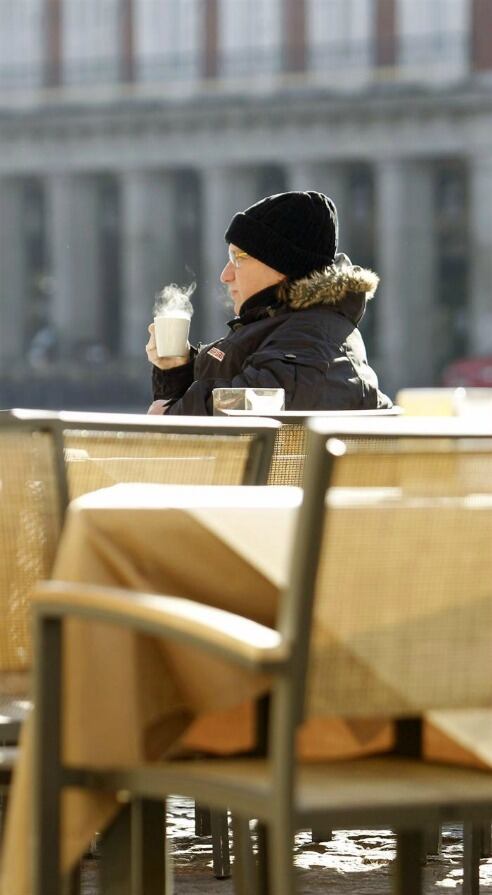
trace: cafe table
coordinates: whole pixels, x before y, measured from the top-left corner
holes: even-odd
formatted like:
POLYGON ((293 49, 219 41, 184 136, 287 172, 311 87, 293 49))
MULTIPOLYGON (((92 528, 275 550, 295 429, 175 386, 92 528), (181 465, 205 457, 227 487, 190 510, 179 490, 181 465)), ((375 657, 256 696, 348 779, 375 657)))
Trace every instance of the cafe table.
MULTIPOLYGON (((267 486, 181 486, 129 484, 114 485, 79 497, 70 504, 52 576, 57 580, 126 588, 140 592, 184 597, 236 613, 262 624, 274 625, 279 597, 288 579, 290 554, 302 492, 300 488, 267 486)), ((67 764, 114 768, 197 751, 225 755, 254 746, 254 700, 268 689, 268 679, 231 666, 204 653, 115 626, 72 619, 64 627, 63 705, 64 709, 63 752, 67 764)), ((12 790, 5 837, 0 890, 3 895, 31 895, 30 865, 31 771, 32 727, 27 723, 12 790)), ((303 760, 351 757, 390 749, 394 740, 392 723, 375 719, 351 723, 334 718, 308 718, 300 728, 297 751, 303 760)), ((95 831, 102 831, 119 808, 111 794, 65 791, 62 809, 62 862, 67 869, 82 855, 95 831)), ((427 725, 427 749, 452 760, 475 761, 478 756, 468 746, 477 742, 477 730, 484 729, 484 745, 478 760, 492 763, 492 749, 483 718, 462 718, 457 724, 449 713, 435 714, 427 725)))

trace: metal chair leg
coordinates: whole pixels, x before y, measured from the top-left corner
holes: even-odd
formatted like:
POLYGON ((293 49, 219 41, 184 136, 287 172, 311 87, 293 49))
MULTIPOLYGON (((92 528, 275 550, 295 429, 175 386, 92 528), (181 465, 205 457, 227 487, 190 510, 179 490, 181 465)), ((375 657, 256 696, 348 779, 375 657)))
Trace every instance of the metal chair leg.
POLYGON ((397 895, 422 895, 423 888, 422 857, 424 846, 425 837, 423 832, 419 830, 399 831, 397 835, 397 858, 395 866, 395 883, 394 890, 397 895))
POLYGON ((234 859, 233 874, 235 895, 254 895, 257 887, 256 868, 249 827, 249 821, 239 817, 233 816, 232 820, 234 851, 234 859))
POLYGON ((100 882, 101 891, 106 895, 132 895, 131 864, 131 844, 132 804, 124 805, 112 824, 105 831, 101 837, 100 882))
POLYGON ((290 825, 290 817, 288 811, 277 812, 277 816, 269 826, 267 835, 268 843, 269 881, 269 892, 282 893, 282 895, 295 895, 298 891, 296 883, 296 873, 294 865, 294 832, 290 825))
POLYGON ((463 884, 462 891, 463 895, 479 895, 479 877, 480 857, 482 842, 482 825, 465 822, 463 825, 463 884))
POLYGON ((213 874, 218 879, 222 879, 229 878, 231 874, 229 840, 228 816, 226 812, 216 811, 210 811, 213 858, 213 874))
POLYGON ((269 839, 267 826, 258 822, 257 831, 257 881, 258 895, 269 895, 269 839))
POLYGON ((481 858, 488 858, 492 857, 492 825, 489 821, 489 823, 483 824, 481 828, 481 858))
POLYGON ((311 839, 313 843, 319 843, 331 841, 333 837, 333 831, 319 828, 312 828, 311 833, 311 839))
POLYGON ((0 792, 0 844, 3 838, 4 828, 8 805, 8 792, 0 792))
POLYGON ((81 895, 81 888, 82 884, 81 877, 81 861, 76 866, 71 873, 68 881, 67 890, 67 895, 81 895))
POLYGON ((213 870, 213 875, 218 879, 222 879, 229 878, 231 874, 230 863, 229 837, 228 832, 228 817, 226 812, 211 812, 210 809, 202 805, 195 804, 195 835, 199 837, 212 836, 213 870))
POLYGON ((198 837, 202 837, 211 835, 211 821, 209 808, 195 803, 195 835, 198 837))
POLYGON ((45 619, 37 623, 37 669, 35 681, 35 704, 34 719, 35 731, 34 754, 36 766, 35 778, 33 822, 34 832, 34 895, 61 895, 62 887, 60 868, 61 793, 62 775, 60 758, 61 750, 61 682, 60 673, 62 652, 61 627, 59 620, 45 619))
POLYGON ((424 834, 424 860, 429 855, 440 855, 442 848, 442 828, 439 826, 435 826, 427 829, 424 834))
POLYGON ((164 895, 166 882, 165 837, 165 825, 166 821, 165 804, 163 800, 152 800, 140 798, 132 801, 131 820, 131 862, 132 892, 144 895, 164 895))

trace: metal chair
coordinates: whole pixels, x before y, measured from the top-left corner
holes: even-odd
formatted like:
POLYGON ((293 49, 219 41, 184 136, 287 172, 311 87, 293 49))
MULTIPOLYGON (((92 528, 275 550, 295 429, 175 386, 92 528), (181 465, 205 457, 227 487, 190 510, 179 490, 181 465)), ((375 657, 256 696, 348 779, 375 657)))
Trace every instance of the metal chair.
POLYGON ((468 418, 478 418, 491 419, 492 409, 492 388, 482 387, 414 387, 402 388, 397 392, 396 399, 407 415, 432 416, 458 416, 468 418))
MULTIPOLYGON (((490 659, 492 643, 491 551, 492 527, 492 430, 434 425, 430 433, 389 420, 378 425, 328 425, 319 420, 311 424, 305 475, 305 496, 299 517, 289 582, 282 599, 276 629, 245 625, 239 617, 217 635, 215 611, 208 626, 202 605, 196 606, 200 625, 189 626, 189 617, 163 598, 159 609, 144 595, 96 588, 87 596, 83 588, 52 582, 40 586, 36 597, 38 624, 37 673, 37 895, 58 892, 59 805, 62 786, 73 784, 132 792, 138 805, 178 793, 233 812, 236 886, 239 894, 254 892, 256 881, 247 819, 257 817, 265 827, 268 845, 268 877, 264 889, 273 895, 295 893, 292 850, 294 830, 325 825, 342 828, 388 825, 396 829, 398 857, 393 889, 401 895, 418 895, 422 890, 421 854, 425 829, 444 822, 464 821, 472 832, 492 814, 492 777, 476 769, 421 762, 423 713, 431 710, 492 706, 490 659), (61 620, 71 615, 127 625, 201 648, 248 669, 273 676, 267 758, 173 761, 110 773, 62 768, 58 740, 52 733, 60 728, 61 620), (296 729, 304 717, 335 714, 345 718, 387 718, 396 720, 395 752, 375 758, 297 766, 295 754, 296 729), (355 470, 361 484, 352 489, 355 470), (347 542, 352 550, 347 563, 347 542)), ((469 891, 476 892, 476 861, 469 884, 469 891)))
MULTIPOLYGON (((240 419, 183 417, 179 418, 129 414, 64 412, 56 414, 62 433, 70 499, 91 491, 124 482, 206 485, 265 484, 270 466, 275 436, 280 424, 270 419, 240 419)), ((216 878, 227 878, 230 874, 228 815, 211 814, 207 808, 197 805, 195 811, 196 836, 212 836, 213 871, 216 878)), ((32 411, 19 410, 11 412, 18 418, 28 419, 32 411)))
MULTIPOLYGON (((271 421, 239 420, 153 417, 122 414, 82 414, 75 412, 64 412, 59 415, 63 431, 69 485, 71 497, 115 483, 136 481, 149 483, 217 485, 238 484, 264 484, 270 467, 275 435, 279 426, 271 421)), ((197 837, 212 836, 213 872, 217 879, 230 877, 228 814, 211 813, 206 807, 195 805, 195 830, 197 837)))
POLYGON ((0 572, 0 786, 3 793, 7 793, 11 775, 17 756, 17 744, 21 727, 30 709, 30 677, 32 666, 31 617, 31 592, 38 581, 49 576, 54 558, 67 500, 61 434, 55 419, 44 414, 25 421, 15 419, 3 411, 0 415, 0 536, 2 548, 0 572))
POLYGON ((9 414, 0 414, 0 530, 2 545, 2 563, 0 567, 0 664, 2 695, 0 705, 0 715, 4 720, 0 721, 0 736, 3 743, 16 740, 25 712, 23 704, 29 689, 28 678, 32 663, 30 592, 39 578, 49 577, 67 501, 67 494, 60 433, 55 418, 41 417, 23 421, 14 419, 9 414), (19 690, 20 701, 14 697, 19 690))
MULTIPOLYGON (((278 412, 274 417, 283 424, 277 432, 268 480, 268 484, 302 486, 306 451, 307 429, 310 420, 317 419, 325 421, 328 425, 346 422, 363 428, 368 417, 376 426, 385 425, 384 420, 388 417, 399 417, 404 419, 406 415, 451 415, 452 402, 463 389, 404 389, 396 395, 396 403, 390 410, 305 412, 293 411, 278 412)), ((439 854, 441 847, 441 831, 438 827, 435 831, 428 830, 426 840, 425 855, 439 854)), ((490 824, 482 831, 480 852, 483 857, 491 856, 490 824)), ((316 842, 329 841, 332 837, 332 830, 312 830, 312 840, 316 842)), ((471 389, 472 393, 481 392, 489 394, 491 390, 471 389)), ((227 411, 227 415, 234 417, 244 412, 227 411)), ((374 430, 374 437, 380 439, 378 433, 374 430)))

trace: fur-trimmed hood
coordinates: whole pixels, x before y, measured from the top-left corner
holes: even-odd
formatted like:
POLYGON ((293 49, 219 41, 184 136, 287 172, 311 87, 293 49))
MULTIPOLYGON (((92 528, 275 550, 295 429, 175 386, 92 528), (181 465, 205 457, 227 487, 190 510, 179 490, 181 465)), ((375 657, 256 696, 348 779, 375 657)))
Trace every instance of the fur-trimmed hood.
POLYGON ((379 282, 379 276, 372 270, 353 265, 347 255, 340 253, 335 258, 334 262, 323 270, 315 272, 306 277, 293 281, 286 281, 280 284, 277 291, 278 299, 294 310, 298 310, 317 305, 329 305, 335 308, 343 304, 352 297, 358 299, 365 308, 365 301, 373 297, 379 282))

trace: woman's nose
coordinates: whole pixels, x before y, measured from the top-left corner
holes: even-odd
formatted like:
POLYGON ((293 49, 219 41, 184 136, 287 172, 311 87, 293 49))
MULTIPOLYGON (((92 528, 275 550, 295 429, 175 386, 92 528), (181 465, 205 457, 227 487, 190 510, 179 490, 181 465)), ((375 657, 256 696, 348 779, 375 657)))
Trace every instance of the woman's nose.
POLYGON ((234 268, 231 262, 232 261, 228 261, 221 273, 220 278, 221 283, 227 283, 233 281, 235 277, 234 268))

